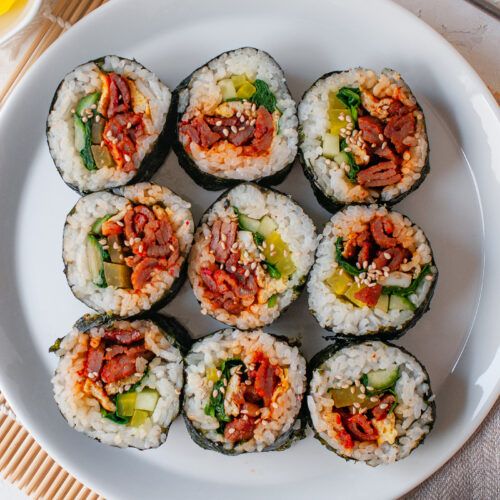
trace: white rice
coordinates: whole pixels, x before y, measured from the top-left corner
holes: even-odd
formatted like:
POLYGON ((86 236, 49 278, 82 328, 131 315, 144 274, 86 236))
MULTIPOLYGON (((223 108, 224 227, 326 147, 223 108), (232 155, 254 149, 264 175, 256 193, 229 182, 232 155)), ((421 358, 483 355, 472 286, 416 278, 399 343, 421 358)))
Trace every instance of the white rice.
MULTIPOLYGON (((74 126, 72 110, 81 98, 93 92, 101 90, 100 69, 94 62, 88 62, 76 68, 65 77, 57 91, 57 96, 49 115, 47 123, 47 136, 51 154, 65 182, 76 187, 82 192, 98 191, 124 185, 131 181, 137 172, 127 172, 111 167, 102 168, 92 171, 86 169, 78 152, 75 147, 74 126)), ((147 134, 137 139, 137 149, 132 158, 136 166, 140 164, 146 155, 151 151, 164 127, 171 101, 171 91, 154 74, 135 61, 107 55, 101 68, 107 72, 115 72, 126 77, 134 82, 138 90, 147 100, 150 112, 143 115, 143 121, 147 134)), ((133 111, 137 113, 144 113, 144 107, 136 105, 133 111)))
POLYGON ((121 196, 105 192, 91 194, 81 198, 67 218, 63 238, 63 254, 68 282, 75 296, 97 311, 111 313, 124 317, 131 316, 150 309, 172 287, 189 252, 193 237, 194 225, 190 209, 190 204, 165 187, 149 183, 140 183, 135 185, 125 187, 117 191, 121 196), (169 209, 169 218, 179 242, 180 256, 174 274, 163 270, 156 270, 151 280, 139 291, 112 287, 100 288, 93 283, 88 265, 85 241, 92 225, 99 218, 111 213, 122 214, 131 203, 136 204, 144 204, 149 206, 159 203, 169 209))
MULTIPOLYGON (((400 239, 403 246, 412 252, 413 258, 406 264, 401 264, 401 271, 418 274, 424 265, 432 262, 432 251, 423 231, 402 214, 379 207, 350 206, 334 215, 325 227, 318 246, 315 263, 311 271, 308 283, 309 307, 321 326, 334 332, 352 335, 363 335, 374 333, 385 328, 394 328, 399 331, 414 316, 414 312, 407 310, 402 311, 392 310, 385 312, 377 308, 358 307, 346 300, 341 299, 332 292, 325 282, 338 266, 335 256, 335 243, 338 236, 346 237, 351 233, 357 233, 367 228, 369 221, 376 216, 388 216, 395 226, 394 235, 400 239)), ((425 278, 415 293, 408 298, 418 307, 424 302, 434 281, 425 278)), ((435 279, 438 270, 433 266, 431 276, 435 279)))
POLYGON ((240 452, 262 451, 273 444, 279 437, 291 429, 300 410, 306 382, 306 364, 298 349, 260 330, 248 332, 226 329, 210 335, 194 344, 186 359, 186 381, 184 391, 184 413, 194 426, 206 439, 222 445, 225 449, 240 452), (287 379, 290 387, 276 398, 277 407, 273 409, 271 418, 262 420, 256 425, 253 438, 248 441, 234 445, 224 439, 224 435, 217 432, 219 424, 216 418, 205 414, 205 407, 209 401, 213 384, 206 377, 206 369, 213 367, 219 367, 222 361, 231 358, 240 358, 247 366, 252 362, 254 354, 260 351, 265 354, 272 363, 288 370, 287 379))
MULTIPOLYGON (((396 71, 385 69, 379 74, 371 70, 356 68, 320 79, 308 90, 298 107, 299 120, 302 137, 300 147, 305 161, 314 173, 318 186, 327 196, 336 198, 340 203, 371 203, 379 201, 389 201, 410 190, 416 181, 421 178, 421 174, 426 162, 428 150, 428 144, 423 113, 418 109, 413 113, 416 118, 416 131, 417 145, 409 148, 410 158, 401 163, 402 179, 396 184, 387 186, 380 190, 365 188, 349 181, 344 168, 333 160, 323 157, 322 138, 329 128, 328 109, 328 98, 330 91, 338 91, 342 86, 357 87, 378 99, 399 97, 404 105, 415 106, 416 101, 409 88, 396 71)), ((379 118, 385 118, 381 105, 369 104, 366 100, 362 103, 369 106, 370 114, 379 118)))
POLYGON ((140 427, 132 427, 115 423, 101 415, 99 402, 94 398, 86 395, 79 386, 84 379, 77 373, 83 368, 87 350, 87 338, 92 337, 102 337, 105 327, 97 327, 84 334, 75 329, 65 337, 56 353, 60 358, 58 366, 52 379, 55 400, 68 424, 75 429, 103 443, 120 447, 130 446, 142 449, 157 447, 165 441, 169 425, 178 414, 180 403, 179 399, 183 384, 183 361, 180 351, 166 339, 161 330, 151 321, 137 320, 132 322, 120 321, 114 322, 112 326, 119 329, 133 328, 145 333, 146 348, 154 352, 155 357, 148 365, 148 373, 137 388, 137 393, 146 388, 156 389, 160 396, 154 411, 149 419, 140 427))
POLYGON ((183 114, 182 120, 188 120, 201 112, 210 115, 222 101, 222 96, 217 82, 232 75, 247 74, 252 80, 260 79, 266 82, 277 99, 277 106, 282 113, 279 117, 279 134, 275 135, 268 155, 256 156, 245 156, 240 154, 242 148, 226 148, 224 152, 206 152, 197 145, 191 142, 191 157, 202 171, 222 178, 238 179, 250 181, 276 173, 292 162, 296 156, 298 140, 296 106, 287 88, 284 73, 274 60, 265 52, 251 48, 241 48, 221 55, 193 73, 188 88, 182 90, 179 95, 178 111, 183 114))
POLYGON ((341 349, 314 370, 310 384, 310 389, 307 401, 314 429, 327 444, 340 454, 346 457, 364 461, 373 466, 391 463, 406 457, 421 441, 430 432, 434 418, 432 408, 429 403, 433 398, 428 377, 424 369, 416 359, 395 346, 390 346, 381 342, 366 342, 341 349), (345 449, 335 438, 335 433, 321 415, 322 411, 329 412, 334 404, 329 389, 353 384, 360 379, 362 375, 371 371, 390 368, 395 364, 399 365, 400 377, 394 386, 398 401, 395 411, 397 436, 394 445, 384 441, 381 445, 367 442, 361 443, 356 441, 352 450, 345 449))
MULTIPOLYGON (((215 203, 203 216, 195 234, 193 247, 189 258, 188 275, 196 297, 200 301, 202 309, 221 322, 243 329, 257 328, 272 323, 280 314, 297 296, 296 287, 303 284, 313 263, 318 238, 312 221, 299 206, 288 196, 250 184, 244 183, 230 190, 226 196, 215 203), (236 220, 232 207, 237 207, 240 212, 258 220, 268 214, 277 225, 277 230, 284 242, 288 245, 296 270, 290 277, 278 280, 270 279, 266 273, 268 281, 267 296, 278 293, 276 307, 268 307, 266 302, 261 304, 255 303, 238 315, 233 315, 221 308, 216 309, 203 296, 204 288, 200 275, 201 269, 215 263, 215 256, 209 252, 210 240, 210 228, 218 218, 236 220)), ((259 255, 253 240, 245 244, 250 255, 259 255)), ((242 238, 240 231, 237 239, 242 238)))

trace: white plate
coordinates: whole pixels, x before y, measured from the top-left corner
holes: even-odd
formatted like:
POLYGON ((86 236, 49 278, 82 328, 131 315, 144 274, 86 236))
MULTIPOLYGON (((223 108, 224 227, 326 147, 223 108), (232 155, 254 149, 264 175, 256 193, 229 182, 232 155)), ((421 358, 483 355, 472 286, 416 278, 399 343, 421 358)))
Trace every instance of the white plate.
MULTIPOLYGON (((340 497, 376 499, 398 496, 418 484, 452 456, 477 427, 497 398, 499 385, 499 342, 497 322, 500 233, 498 229, 500 165, 500 122, 496 105, 482 82, 465 61, 431 29, 404 10, 384 0, 270 2, 266 0, 205 2, 152 0, 148 2, 112 1, 80 22, 49 49, 17 88, 0 116, 0 231, 1 237, 0 272, 2 290, 0 306, 0 385, 20 418, 52 456, 84 482, 110 498, 192 498, 202 494, 211 498, 302 498, 334 493, 340 497), (56 360, 46 352, 52 340, 64 334, 85 309, 69 292, 62 270, 61 237, 65 215, 77 198, 57 175, 45 144, 45 119, 54 90, 64 74, 79 63, 110 52, 136 58, 158 74, 172 88, 192 70, 220 52, 248 44, 268 50, 283 67, 295 99, 323 72, 360 65, 380 69, 387 66, 400 70, 420 100, 426 114, 431 145, 432 170, 422 187, 397 207, 424 228, 433 245, 441 275, 431 311, 400 341, 428 367, 437 399, 437 425, 424 445, 408 458, 394 465, 374 469, 361 464, 346 463, 309 437, 285 452, 248 455, 232 458, 201 450, 190 439, 180 418, 174 424, 166 444, 158 449, 144 452, 106 447, 70 429, 60 416, 52 398, 50 378, 56 360)), ((324 346, 322 332, 307 312, 305 295, 269 330, 301 336, 307 357, 324 346)), ((218 194, 202 191, 183 173, 173 153, 155 178, 192 201, 196 219, 218 194)), ((197 337, 218 328, 217 323, 200 315, 188 284, 166 310, 176 315, 197 337)), ((321 227, 328 215, 318 206, 298 165, 280 189, 292 194, 321 227)))

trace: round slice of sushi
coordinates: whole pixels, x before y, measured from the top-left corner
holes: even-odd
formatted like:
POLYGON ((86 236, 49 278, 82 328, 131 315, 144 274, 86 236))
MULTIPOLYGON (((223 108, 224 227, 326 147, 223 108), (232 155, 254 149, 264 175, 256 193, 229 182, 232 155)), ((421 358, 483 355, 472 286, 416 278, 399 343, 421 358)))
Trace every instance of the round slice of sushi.
POLYGON ((154 448, 165 442, 170 424, 179 413, 183 383, 183 356, 190 347, 190 337, 184 329, 175 319, 156 315, 148 319, 112 320, 105 316, 83 317, 65 337, 57 340, 50 350, 60 358, 52 380, 55 400, 62 414, 71 427, 103 443, 120 447, 132 447, 142 449, 154 448))
POLYGON ((63 257, 67 279, 72 291, 77 298, 96 311, 123 317, 129 317, 152 308, 158 309, 172 299, 184 280, 187 258, 193 239, 194 225, 190 209, 190 204, 165 187, 149 183, 141 183, 116 189, 115 194, 108 192, 92 193, 80 199, 67 217, 63 237, 63 257))
POLYGON ((310 378, 307 399, 311 426, 320 442, 343 458, 363 461, 372 466, 392 463, 406 457, 422 442, 432 429, 435 418, 435 404, 428 374, 420 362, 404 349, 388 343, 379 341, 354 342, 350 343, 338 341, 316 355, 310 362, 310 378))
POLYGON ((283 71, 272 57, 264 51, 246 47, 223 53, 195 71, 180 84, 175 92, 178 97, 178 113, 174 147, 181 165, 195 182, 206 189, 217 190, 232 186, 242 181, 258 181, 266 185, 280 184, 290 170, 296 156, 298 139, 296 105, 289 92, 283 71))
POLYGON ((358 68, 345 71, 329 73, 318 79, 304 95, 299 105, 300 153, 304 171, 312 186, 319 203, 332 213, 347 204, 368 204, 376 202, 391 205, 397 203, 420 185, 429 171, 428 155, 429 149, 423 112, 408 86, 396 71, 385 69, 379 74, 369 69, 358 68))
POLYGON ((151 72, 136 61, 114 56, 106 56, 77 67, 62 80, 54 96, 47 121, 47 137, 50 153, 60 174, 67 185, 82 194, 121 186, 135 182, 149 180, 163 162, 169 150, 171 141, 167 129, 172 128, 175 117, 175 111, 170 112, 172 96, 170 90, 151 72))
POLYGON ((186 357, 183 415, 189 432, 194 442, 203 448, 230 455, 258 451, 275 451, 287 448, 295 441, 304 437, 303 400, 306 388, 306 363, 298 348, 290 345, 283 336, 279 338, 259 330, 245 332, 227 328, 207 336, 194 344, 186 357))
POLYGON ((224 193, 204 214, 197 229, 189 259, 188 274, 194 293, 201 305, 202 314, 207 314, 224 323, 244 330, 257 328, 271 323, 298 297, 313 263, 317 240, 314 223, 291 198, 279 192, 245 182, 224 193))
POLYGON ((438 277, 438 271, 433 259, 431 247, 422 230, 401 214, 383 207, 350 206, 334 215, 325 227, 317 250, 316 259, 308 281, 309 308, 321 326, 337 335, 352 336, 378 336, 389 339, 401 336, 428 310, 438 277))

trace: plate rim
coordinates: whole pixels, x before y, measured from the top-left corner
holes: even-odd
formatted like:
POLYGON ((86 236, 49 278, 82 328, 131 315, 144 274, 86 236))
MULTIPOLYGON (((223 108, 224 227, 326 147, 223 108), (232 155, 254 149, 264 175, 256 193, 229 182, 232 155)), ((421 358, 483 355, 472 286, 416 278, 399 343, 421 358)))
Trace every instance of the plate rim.
MULTIPOLYGON (((473 78, 473 84, 481 90, 481 95, 485 97, 489 108, 496 116, 500 124, 500 110, 493 95, 488 87, 476 71, 460 52, 438 32, 424 21, 407 9, 391 0, 374 0, 380 4, 388 6, 411 23, 415 23, 438 43, 450 51, 460 64, 467 71, 467 75, 473 78)), ((22 80, 13 90, 0 111, 0 129, 2 128, 5 116, 14 109, 19 98, 32 75, 37 69, 45 64, 45 59, 63 45, 70 30, 75 37, 78 31, 85 28, 87 24, 93 23, 94 19, 118 8, 118 2, 107 2, 88 14, 55 41, 30 68, 22 80)), ((500 378, 497 378, 495 386, 481 407, 480 411, 475 414, 463 435, 453 447, 449 448, 444 457, 436 463, 428 473, 423 478, 416 474, 418 478, 407 483, 405 489, 399 492, 399 495, 405 495, 425 481, 456 455, 459 450, 466 444, 490 412, 499 397, 500 391, 500 378)), ((19 421, 32 435, 39 444, 56 462, 85 486, 97 492, 102 489, 94 486, 95 482, 84 472, 71 462, 68 466, 50 440, 45 438, 42 432, 35 431, 24 422, 29 421, 29 415, 17 407, 16 398, 10 390, 3 387, 1 389, 19 421)), ((484 294, 484 281, 482 280, 478 292, 477 308, 470 329, 463 342, 462 348, 450 373, 453 373, 463 358, 464 353, 470 344, 470 336, 475 323, 484 294)), ((479 202, 484 224, 484 210, 482 200, 479 196, 479 202)), ((182 0, 168 0, 169 4, 182 3, 182 0)), ((121 0, 121 3, 134 3, 134 0, 121 0)), ((0 385, 4 377, 0 369, 0 385)), ((483 272, 486 255, 483 251, 483 272)), ((107 498, 115 496, 110 491, 107 498)), ((474 176, 474 182, 478 184, 474 176)))

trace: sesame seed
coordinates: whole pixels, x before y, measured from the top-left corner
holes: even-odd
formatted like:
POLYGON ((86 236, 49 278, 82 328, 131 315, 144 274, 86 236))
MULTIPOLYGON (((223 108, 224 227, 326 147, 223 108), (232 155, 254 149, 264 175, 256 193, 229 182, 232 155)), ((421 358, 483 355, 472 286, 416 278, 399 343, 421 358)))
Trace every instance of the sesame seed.
POLYGON ((218 120, 219 121, 216 121, 215 125, 217 126, 221 126, 222 125, 222 121, 218 120))
POLYGON ((384 139, 384 137, 382 133, 381 132, 378 136, 379 140, 383 141, 384 139))
POLYGON ((251 125, 249 126, 254 126, 256 121, 255 119, 252 119, 249 124, 251 125))
POLYGON ((241 127, 239 127, 238 130, 241 131, 245 130, 245 127, 243 126, 241 127))
POLYGON ((352 121, 352 119, 350 115, 347 115, 346 117, 346 121, 349 123, 353 122, 352 121))
POLYGON ((340 131, 341 133, 345 134, 346 132, 346 128, 341 128, 340 131))
POLYGON ((357 388, 358 387, 360 386, 360 382, 357 378, 354 382, 357 388))
POLYGON ((264 261, 265 259, 265 255, 262 253, 261 252, 259 256, 260 260, 264 261))
POLYGON ((241 115, 241 111, 237 111, 236 115, 239 119, 240 118, 242 114, 241 115))
POLYGON ((127 129, 130 129, 132 127, 132 123, 130 122, 128 122, 126 126, 127 129))
POLYGON ((82 122, 85 123, 88 121, 88 118, 84 116, 82 118, 82 122))
POLYGON ((365 388, 369 391, 373 391, 375 389, 373 387, 369 386, 368 386, 365 388))
POLYGON ((221 240, 225 242, 226 242, 227 238, 227 237, 223 232, 221 235, 221 240))
POLYGON ((171 252, 174 252, 175 250, 174 246, 171 244, 169 244, 169 248, 171 252))
POLYGON ((246 120, 245 116, 240 116, 240 122, 243 123, 246 121, 246 120))
POLYGON ((100 240, 99 239, 99 243, 102 245, 105 245, 107 242, 108 241, 104 238, 100 240))
POLYGON ((350 391, 353 395, 355 392, 355 388, 353 385, 350 389, 350 391))
POLYGON ((254 102, 251 107, 252 112, 255 112, 256 110, 256 105, 254 102))
POLYGON ((356 402, 354 402, 353 405, 355 408, 360 408, 360 404, 356 402))
POLYGON ((364 394, 359 394, 358 397, 359 399, 364 400, 366 397, 366 395, 364 394))
POLYGON ((367 269, 368 267, 368 261, 364 260, 366 261, 363 261, 363 269, 367 269))
POLYGON ((387 408, 388 404, 387 403, 383 403, 380 405, 380 409, 382 409, 382 410, 386 408, 387 408))
POLYGON ((410 153, 407 151, 406 150, 403 154, 403 159, 406 161, 408 161, 411 157, 410 153))
MULTIPOLYGON (((225 393, 225 389, 224 387, 220 387, 220 389, 219 389, 222 395, 223 394, 225 393)), ((227 384, 227 381, 226 382, 227 384)))
POLYGON ((370 401, 373 402, 377 402, 378 400, 378 398, 376 397, 370 397, 370 401))
POLYGON ((131 159, 129 155, 126 154, 125 153, 124 158, 126 162, 130 162, 131 159))
POLYGON ((226 248, 226 246, 224 242, 222 241, 220 241, 219 244, 224 251, 226 248))
POLYGON ((217 397, 218 393, 217 389, 216 391, 215 389, 212 393, 212 395, 215 399, 217 397))
POLYGON ((353 150, 349 147, 347 147, 343 149, 345 150, 343 151, 347 152, 351 152, 353 150))
POLYGON ((231 126, 231 130, 233 133, 237 133, 238 130, 236 126, 232 125, 234 126, 231 126))
POLYGON ((257 264, 256 262, 252 262, 250 266, 252 270, 256 270, 255 269, 257 265, 257 264))
POLYGON ((432 281, 433 280, 433 276, 432 275, 428 275, 424 278, 428 281, 432 281))
POLYGON ((250 274, 250 271, 247 269, 244 274, 244 276, 248 278, 250 274))
POLYGON ((391 259, 391 255, 387 252, 383 252, 385 253, 383 255, 385 259, 391 259))
POLYGON ((361 269, 361 266, 358 261, 356 264, 356 267, 359 269, 361 269))
POLYGON ((344 119, 345 119, 343 114, 339 114, 338 117, 339 121, 344 121, 344 119))
POLYGON ((229 131, 228 130, 224 128, 222 131, 223 134, 226 138, 229 134, 229 131))
POLYGON ((74 114, 75 114, 76 110, 75 112, 75 109, 71 109, 71 113, 74 114))
POLYGON ((96 115, 95 120, 97 123, 99 122, 101 117, 98 115, 96 115))
POLYGON ((229 434, 233 434, 235 431, 235 429, 233 428, 229 428, 228 432, 229 434))
POLYGON ((116 221, 117 225, 121 226, 119 227, 124 227, 124 223, 121 221, 116 221))
POLYGON ((234 273, 236 271, 236 267, 235 266, 231 266, 231 271, 234 273))

